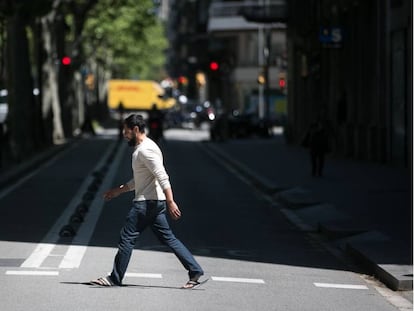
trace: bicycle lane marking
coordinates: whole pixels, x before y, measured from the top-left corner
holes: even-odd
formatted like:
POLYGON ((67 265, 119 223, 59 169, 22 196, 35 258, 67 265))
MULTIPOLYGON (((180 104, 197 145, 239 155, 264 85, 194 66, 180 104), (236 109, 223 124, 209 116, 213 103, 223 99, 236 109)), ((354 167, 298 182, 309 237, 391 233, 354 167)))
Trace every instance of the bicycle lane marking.
POLYGON ((60 228, 66 224, 77 204, 79 203, 83 193, 85 192, 88 186, 92 180, 92 174, 98 167, 102 166, 111 150, 113 146, 117 142, 113 142, 107 150, 104 155, 88 176, 81 185, 78 191, 73 198, 64 211, 46 235, 27 259, 21 264, 20 268, 39 268, 45 260, 51 253, 55 247, 57 242, 59 239, 59 232, 60 228))
POLYGON ((72 242, 58 268, 70 269, 79 267, 86 251, 95 228, 104 206, 104 203, 102 198, 103 194, 111 185, 123 156, 126 149, 126 144, 121 144, 113 161, 104 179, 100 188, 91 205, 88 213, 83 224, 81 225, 77 234, 72 241, 72 242))

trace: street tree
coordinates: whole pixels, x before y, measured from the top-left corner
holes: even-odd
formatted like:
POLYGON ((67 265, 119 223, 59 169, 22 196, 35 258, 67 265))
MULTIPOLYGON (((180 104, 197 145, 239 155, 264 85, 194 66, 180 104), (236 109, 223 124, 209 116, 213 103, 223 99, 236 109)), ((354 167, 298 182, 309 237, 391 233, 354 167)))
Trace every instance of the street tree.
POLYGON ((153 0, 147 0, 138 1, 131 0, 100 0, 90 13, 85 26, 83 34, 84 38, 83 42, 88 59, 93 59, 102 63, 114 78, 147 79, 159 79, 165 62, 164 51, 167 46, 167 41, 164 34, 163 26, 155 14, 153 0))
POLYGON ((41 142, 41 132, 36 121, 36 116, 38 116, 39 106, 35 100, 33 95, 34 83, 32 73, 30 46, 28 34, 28 27, 37 17, 42 15, 49 11, 51 7, 51 1, 45 0, 36 1, 36 4, 29 1, 17 0, 13 1, 1 0, 0 5, 1 18, 5 31, 2 37, 3 63, 1 80, 0 84, 8 90, 8 105, 9 109, 8 120, 9 143, 8 145, 10 154, 13 159, 19 161, 24 159, 29 154, 33 153, 41 142))
POLYGON ((164 58, 163 52, 166 47, 166 41, 161 23, 155 17, 152 0, 39 0, 35 1, 15 0, 0 0, 0 87, 7 88, 9 110, 8 121, 8 146, 14 160, 22 160, 35 151, 48 145, 63 142, 75 132, 87 118, 87 114, 94 110, 90 106, 101 103, 104 95, 106 80, 112 77, 158 79, 163 66, 164 58), (62 59, 66 54, 71 61, 70 66, 63 66, 62 59), (87 73, 94 73, 96 88, 91 81, 87 73), (39 96, 33 96, 33 90, 36 86, 40 91, 39 96))

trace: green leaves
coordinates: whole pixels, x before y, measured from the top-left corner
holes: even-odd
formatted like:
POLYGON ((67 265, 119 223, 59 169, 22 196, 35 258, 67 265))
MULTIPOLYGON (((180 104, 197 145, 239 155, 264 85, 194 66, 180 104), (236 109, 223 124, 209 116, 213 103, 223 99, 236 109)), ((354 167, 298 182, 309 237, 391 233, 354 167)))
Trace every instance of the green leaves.
POLYGON ((153 13, 153 1, 149 0, 100 0, 89 13, 83 32, 83 40, 84 50, 87 56, 95 58, 109 67, 115 77, 124 78, 155 79, 162 67, 164 62, 163 50, 167 47, 167 42, 165 38, 162 24, 153 13))

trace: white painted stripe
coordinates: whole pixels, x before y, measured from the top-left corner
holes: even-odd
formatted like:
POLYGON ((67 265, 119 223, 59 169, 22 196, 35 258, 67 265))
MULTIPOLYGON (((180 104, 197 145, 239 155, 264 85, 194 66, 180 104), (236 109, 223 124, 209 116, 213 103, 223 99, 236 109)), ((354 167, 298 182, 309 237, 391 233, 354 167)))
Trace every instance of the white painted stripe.
POLYGON ((162 274, 148 273, 128 273, 128 272, 124 275, 127 277, 145 278, 156 278, 160 279, 162 278, 162 274))
POLYGON ((100 167, 103 165, 111 151, 115 142, 108 147, 108 148, 103 156, 98 163, 90 173, 88 178, 85 179, 69 204, 43 239, 41 243, 37 245, 37 246, 30 256, 22 263, 21 268, 39 268, 47 257, 49 256, 56 244, 59 238, 59 232, 61 228, 65 225, 79 202, 82 196, 91 182, 93 181, 92 172, 96 171, 100 167))
POLYGON ((68 248, 68 249, 66 253, 59 266, 59 268, 65 268, 63 269, 69 268, 67 269, 74 268, 78 268, 85 253, 87 248, 86 246, 72 245, 68 248))
POLYGON ((41 243, 37 245, 37 246, 30 256, 21 264, 22 269, 23 268, 38 268, 49 255, 55 246, 55 244, 47 243, 41 243))
POLYGON ((60 272, 56 271, 40 271, 42 270, 34 271, 18 271, 8 270, 10 271, 6 271, 6 275, 16 275, 35 276, 58 276, 60 272))
MULTIPOLYGON (((122 144, 118 150, 110 168, 104 179, 100 188, 90 206, 84 222, 79 229, 72 241, 72 245, 68 249, 58 268, 63 268, 70 269, 79 267, 86 251, 95 228, 104 206, 103 198, 103 192, 110 188, 127 145, 122 144)), ((104 159, 106 159, 105 155, 104 159)))
POLYGON ((221 277, 213 276, 210 278, 214 281, 229 282, 249 283, 261 284, 265 284, 265 281, 261 279, 242 278, 226 277, 221 277))
POLYGON ((315 283, 313 284, 317 287, 327 288, 331 288, 350 289, 360 289, 367 290, 368 288, 367 286, 363 285, 359 285, 343 284, 325 283, 315 283))
MULTIPOLYGON (((39 268, 45 259, 49 256, 56 244, 59 238, 59 232, 62 227, 66 224, 76 206, 79 202, 79 199, 85 191, 93 178, 86 178, 80 187, 77 193, 61 215, 49 231, 42 241, 44 243, 40 243, 28 258, 22 263, 21 268, 39 268)), ((92 171, 96 170, 96 168, 92 171)))

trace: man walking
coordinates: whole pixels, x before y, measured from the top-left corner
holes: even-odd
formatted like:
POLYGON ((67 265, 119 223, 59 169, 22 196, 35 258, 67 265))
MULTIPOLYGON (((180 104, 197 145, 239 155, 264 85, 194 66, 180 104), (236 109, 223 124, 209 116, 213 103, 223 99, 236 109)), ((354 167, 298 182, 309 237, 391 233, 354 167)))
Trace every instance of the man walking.
POLYGON ((163 155, 156 143, 145 135, 145 123, 142 115, 132 114, 124 120, 123 134, 129 145, 135 148, 132 157, 133 179, 120 186, 109 190, 104 193, 104 199, 110 200, 126 192, 135 191, 135 196, 124 226, 121 231, 117 254, 114 260, 113 270, 109 276, 90 281, 92 284, 102 286, 121 286, 133 250, 138 237, 147 227, 151 228, 161 242, 169 247, 174 253, 188 272, 189 280, 182 288, 190 289, 200 284, 198 280, 205 273, 186 247, 174 235, 168 223, 166 215, 166 209, 174 220, 181 218, 181 212, 174 200, 171 185, 163 163, 163 155))

